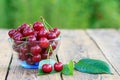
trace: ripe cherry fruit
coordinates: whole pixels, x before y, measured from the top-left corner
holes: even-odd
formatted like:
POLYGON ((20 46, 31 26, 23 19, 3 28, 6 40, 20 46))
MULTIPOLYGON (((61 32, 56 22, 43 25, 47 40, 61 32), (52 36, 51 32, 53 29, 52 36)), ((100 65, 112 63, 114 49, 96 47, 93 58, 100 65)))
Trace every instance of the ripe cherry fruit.
POLYGON ((52 65, 50 64, 44 64, 42 67, 42 71, 46 73, 50 73, 52 70, 52 65))
POLYGON ((39 54, 34 56, 33 55, 32 60, 34 62, 39 62, 41 59, 41 55, 39 54))
POLYGON ((22 33, 24 32, 22 31, 26 28, 29 28, 29 25, 25 23, 23 24, 19 27, 18 27, 17 31, 21 32, 22 33))
POLYGON ((15 29, 11 29, 8 33, 8 35, 12 38, 14 34, 16 31, 15 29))
POLYGON ((23 34, 26 38, 26 36, 34 35, 34 34, 33 30, 29 27, 30 28, 26 28, 23 30, 23 34))
POLYGON ((41 51, 42 50, 41 47, 40 48, 37 44, 36 46, 31 47, 31 53, 34 55, 38 55, 41 51))
POLYGON ((60 34, 60 30, 58 28, 54 28, 54 33, 55 31, 57 38, 60 34))
POLYGON ((38 31, 44 28, 44 25, 40 22, 35 22, 33 25, 34 30, 37 31, 38 31))
POLYGON ((56 38, 56 34, 54 32, 50 32, 47 37, 49 39, 55 39, 56 38))
POLYGON ((43 37, 44 38, 40 38, 40 40, 39 45, 43 48, 47 48, 49 45, 49 40, 48 39, 43 37))
POLYGON ((63 68, 63 64, 60 62, 58 62, 54 64, 54 70, 58 72, 62 70, 63 68))
POLYGON ((47 37, 47 35, 48 33, 46 29, 41 29, 38 33, 38 34, 39 39, 41 37, 47 37))
POLYGON ((26 62, 28 62, 26 63, 30 65, 34 64, 34 63, 31 58, 27 58, 26 62))

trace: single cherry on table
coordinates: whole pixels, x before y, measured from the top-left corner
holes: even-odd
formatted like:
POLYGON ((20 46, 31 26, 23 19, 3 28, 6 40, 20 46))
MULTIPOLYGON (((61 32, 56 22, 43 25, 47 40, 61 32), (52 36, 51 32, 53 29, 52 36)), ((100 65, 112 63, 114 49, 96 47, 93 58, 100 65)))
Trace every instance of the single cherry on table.
POLYGON ((50 73, 52 70, 52 65, 50 64, 43 64, 42 69, 42 71, 46 73, 50 73))
POLYGON ((54 70, 58 72, 62 70, 63 69, 63 65, 62 62, 56 62, 54 65, 54 70))

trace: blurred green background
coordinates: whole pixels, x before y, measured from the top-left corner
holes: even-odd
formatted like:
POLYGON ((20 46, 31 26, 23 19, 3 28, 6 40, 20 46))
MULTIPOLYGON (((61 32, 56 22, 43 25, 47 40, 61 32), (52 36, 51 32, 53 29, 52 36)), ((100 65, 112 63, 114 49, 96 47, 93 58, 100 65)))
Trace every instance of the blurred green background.
POLYGON ((24 23, 32 24, 33 23, 36 21, 40 21, 40 16, 42 16, 46 19, 48 23, 52 24, 52 26, 56 26, 60 28, 72 29, 76 29, 80 28, 84 29, 85 28, 119 28, 120 26, 120 0, 0 0, 0 28, 15 28, 20 25, 24 23))

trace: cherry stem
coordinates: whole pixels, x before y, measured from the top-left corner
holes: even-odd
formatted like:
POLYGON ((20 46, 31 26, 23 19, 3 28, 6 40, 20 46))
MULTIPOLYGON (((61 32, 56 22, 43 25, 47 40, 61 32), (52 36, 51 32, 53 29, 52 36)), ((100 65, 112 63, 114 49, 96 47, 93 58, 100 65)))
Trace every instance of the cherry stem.
POLYGON ((47 22, 41 15, 41 19, 43 23, 44 24, 46 29, 48 30, 48 28, 53 29, 51 25, 47 23, 47 22))
POLYGON ((48 21, 44 20, 46 25, 48 25, 50 29, 53 29, 51 25, 46 22, 48 21))
POLYGON ((57 59, 53 50, 51 44, 50 46, 50 50, 51 50, 54 57, 57 62, 57 59))
POLYGON ((31 29, 33 27, 31 23, 30 26, 31 29))
POLYGON ((50 52, 50 48, 49 46, 47 50, 48 50, 47 60, 48 59, 49 59, 50 54, 49 56, 50 52))
POLYGON ((22 37, 22 39, 25 39, 30 38, 28 36, 26 37, 22 37))
POLYGON ((41 15, 41 19, 47 31, 49 31, 48 27, 45 23, 45 20, 41 15))

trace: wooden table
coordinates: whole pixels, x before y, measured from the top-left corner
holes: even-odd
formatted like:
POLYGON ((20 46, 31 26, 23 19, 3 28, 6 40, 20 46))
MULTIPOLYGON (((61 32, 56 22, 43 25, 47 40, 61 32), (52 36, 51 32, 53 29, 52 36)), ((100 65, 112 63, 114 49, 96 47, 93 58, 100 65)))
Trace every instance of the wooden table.
POLYGON ((79 59, 88 57, 89 58, 99 59, 104 61, 108 63, 109 64, 114 75, 106 74, 93 75, 93 74, 82 73, 74 70, 74 76, 67 76, 59 74, 60 73, 48 75, 42 76, 37 76, 37 70, 29 69, 24 69, 21 67, 20 67, 18 62, 17 61, 17 57, 11 53, 11 48, 10 50, 9 44, 7 40, 8 38, 7 34, 8 30, 5 30, 1 29, 0 32, 0 80, 120 80, 120 31, 118 30, 110 29, 104 30, 106 29, 82 30, 63 30, 61 31, 62 35, 61 45, 58 52, 58 59, 64 63, 66 63, 70 60, 73 59, 76 54, 80 57, 75 60, 78 61, 79 59))

